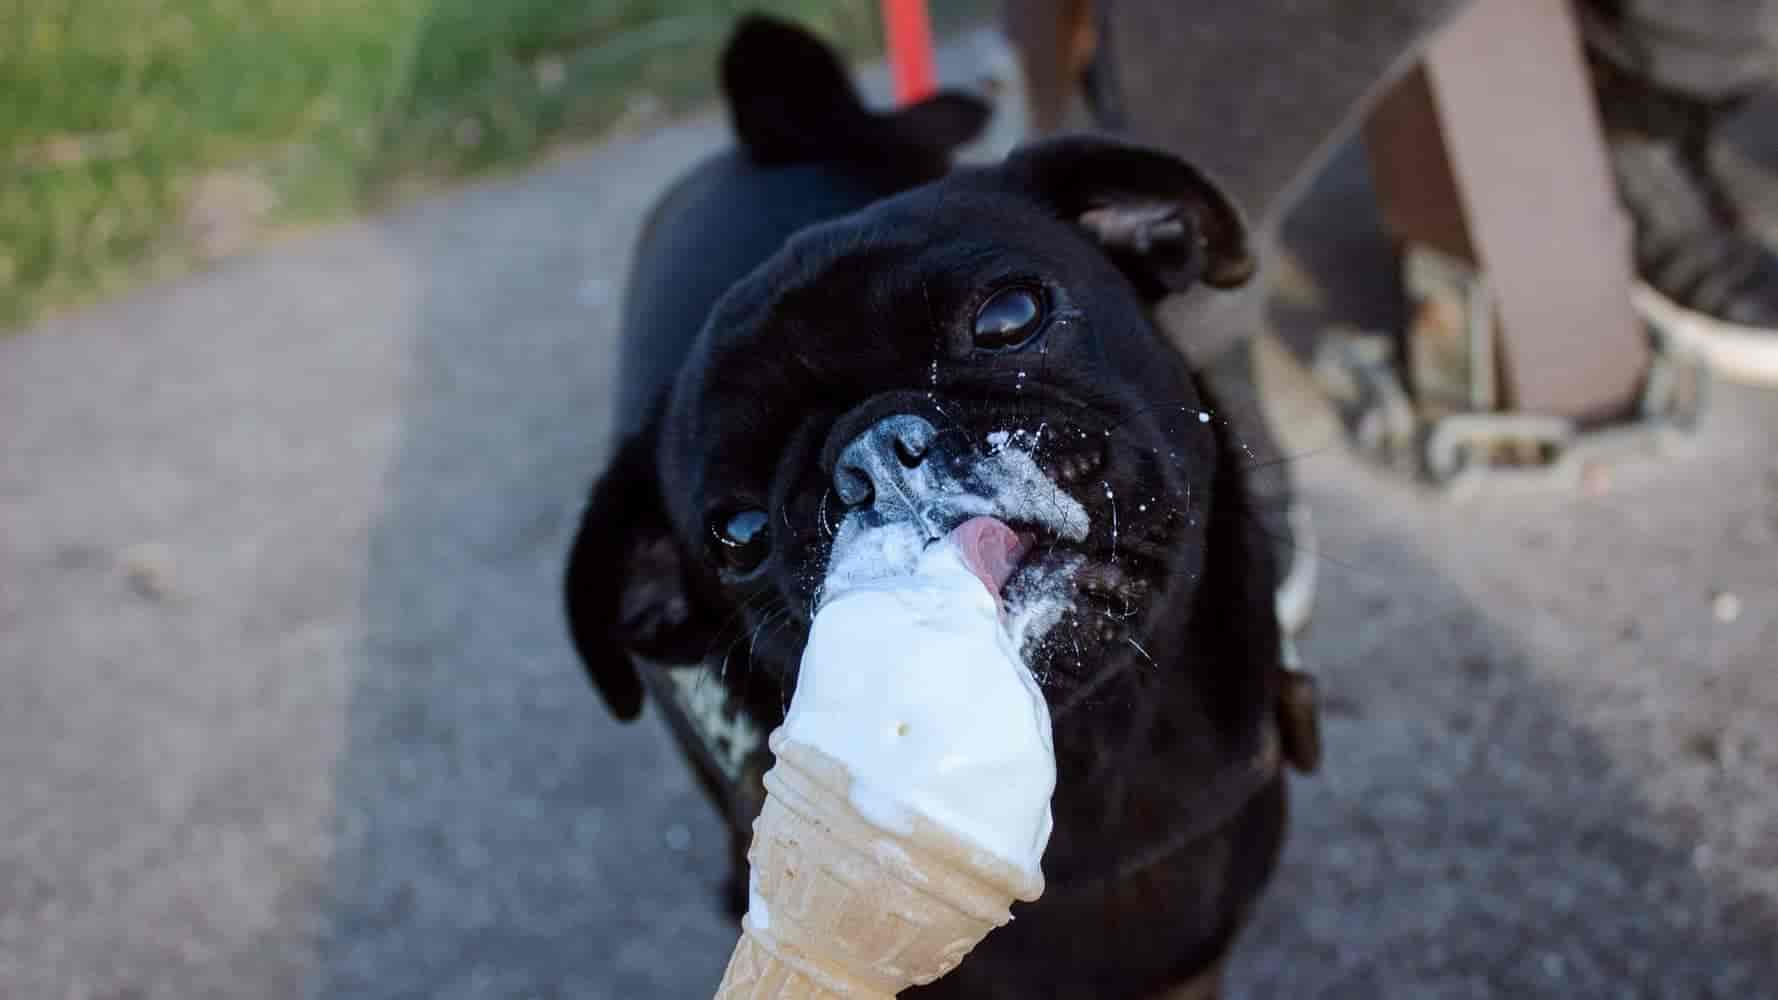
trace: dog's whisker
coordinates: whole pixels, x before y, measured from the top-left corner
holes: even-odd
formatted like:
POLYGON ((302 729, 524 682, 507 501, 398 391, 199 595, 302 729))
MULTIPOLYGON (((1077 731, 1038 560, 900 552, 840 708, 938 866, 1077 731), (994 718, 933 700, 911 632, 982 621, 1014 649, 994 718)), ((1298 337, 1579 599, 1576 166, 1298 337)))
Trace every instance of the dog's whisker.
POLYGON ((1122 430, 1137 419, 1159 412, 1169 411, 1195 415, 1198 423, 1209 423, 1213 421, 1225 423, 1228 421, 1216 417, 1212 412, 1191 404, 1175 403, 1157 403, 1127 411, 1117 420, 1107 425, 1104 429, 1107 433, 1114 433, 1122 430))
POLYGON ((713 656, 717 649, 726 643, 721 675, 726 679, 727 663, 733 649, 748 633, 743 621, 750 612, 759 612, 780 596, 774 591, 764 591, 742 601, 735 609, 717 628, 701 659, 706 660, 713 656), (732 633, 734 638, 727 638, 732 633))
POLYGON ((1145 659, 1150 663, 1151 667, 1159 666, 1154 659, 1137 641, 1134 637, 1126 636, 1126 642, 1132 647, 1145 659))
POLYGON ((1276 458, 1264 460, 1256 460, 1242 466, 1244 471, 1250 471, 1263 470, 1320 456, 1333 452, 1336 448, 1336 444, 1331 443, 1294 455, 1282 455, 1276 458))
POLYGON ((1105 497, 1110 503, 1111 524, 1110 529, 1111 553, 1111 562, 1114 566, 1118 560, 1118 541, 1119 537, 1117 507, 1114 492, 1108 481, 1101 480, 1101 484, 1105 491, 1105 497))
POLYGON ((947 420, 956 431, 961 433, 972 447, 978 446, 974 436, 958 419, 935 400, 930 401, 934 409, 947 420))
MULTIPOLYGON (((725 644, 725 638, 746 614, 747 609, 744 603, 728 616, 717 628, 704 652, 702 659, 709 659, 721 647, 725 644)), ((731 648, 735 640, 731 639, 726 641, 731 648)))
MULTIPOLYGON (((721 643, 721 636, 731 628, 740 624, 737 620, 745 616, 748 611, 758 611, 778 596, 771 592, 766 592, 747 599, 720 629, 704 659, 708 659, 716 644, 721 643)), ((719 680, 726 684, 729 665, 735 650, 748 633, 744 628, 735 628, 734 638, 728 641, 718 673, 719 680)), ((709 671, 702 671, 698 680, 700 686, 708 680, 709 671)), ((751 680, 751 649, 749 655, 747 680, 751 680)))
POLYGON ((789 611, 785 610, 762 620, 753 630, 749 639, 748 654, 750 661, 756 657, 759 638, 762 631, 789 611))
POLYGON ((1355 576, 1372 580, 1386 580, 1386 574, 1369 570, 1353 562, 1331 556, 1326 548, 1319 545, 1313 548, 1302 544, 1292 532, 1276 530, 1269 526, 1258 511, 1243 508, 1229 511, 1225 516, 1245 518, 1250 527, 1270 541, 1287 544, 1291 549, 1312 555, 1318 561, 1355 576))
POLYGON ((1068 697, 1051 712, 1052 725, 1068 716, 1107 684, 1115 679, 1128 669, 1133 662, 1133 658, 1123 657, 1112 661, 1096 671, 1092 678, 1075 689, 1068 697))

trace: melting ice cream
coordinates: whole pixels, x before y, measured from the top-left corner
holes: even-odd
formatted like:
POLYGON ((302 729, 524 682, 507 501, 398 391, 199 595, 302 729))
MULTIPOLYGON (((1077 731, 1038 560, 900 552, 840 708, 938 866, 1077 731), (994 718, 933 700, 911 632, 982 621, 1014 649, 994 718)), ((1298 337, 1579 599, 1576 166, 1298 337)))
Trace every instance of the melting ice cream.
POLYGON ((1037 874, 1050 835, 1055 766, 1047 706, 1002 615, 999 591, 1027 544, 997 519, 978 516, 930 544, 901 536, 894 525, 872 530, 873 537, 842 537, 812 628, 783 732, 784 737, 816 748, 844 763, 853 777, 852 802, 872 823, 905 833, 911 811, 939 824, 1026 872, 1037 874), (923 545, 903 559, 870 559, 877 572, 858 572, 859 551, 904 549, 923 545))

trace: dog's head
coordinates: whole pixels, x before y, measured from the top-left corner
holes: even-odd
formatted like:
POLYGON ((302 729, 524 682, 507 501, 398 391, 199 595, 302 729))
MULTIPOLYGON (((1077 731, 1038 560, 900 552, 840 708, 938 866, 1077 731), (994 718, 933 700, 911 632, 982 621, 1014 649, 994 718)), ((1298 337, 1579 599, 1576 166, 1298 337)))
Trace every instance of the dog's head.
POLYGON ((762 674, 789 692, 814 608, 834 577, 880 571, 903 553, 980 513, 996 517, 1035 541, 1004 589, 1008 623, 1053 704, 1086 697, 1106 670, 1184 641, 1175 632, 1205 567, 1211 506, 1225 456, 1220 429, 1179 354, 1157 334, 1147 314, 1156 297, 1198 284, 1241 285, 1253 270, 1240 217, 1215 187, 1185 162, 1163 153, 1098 139, 1066 139, 1029 147, 997 167, 961 172, 804 233, 723 297, 647 429, 626 442, 594 493, 569 566, 569 611, 577 647, 613 711, 626 718, 640 709, 641 691, 627 652, 680 662, 733 652, 733 675, 762 674))

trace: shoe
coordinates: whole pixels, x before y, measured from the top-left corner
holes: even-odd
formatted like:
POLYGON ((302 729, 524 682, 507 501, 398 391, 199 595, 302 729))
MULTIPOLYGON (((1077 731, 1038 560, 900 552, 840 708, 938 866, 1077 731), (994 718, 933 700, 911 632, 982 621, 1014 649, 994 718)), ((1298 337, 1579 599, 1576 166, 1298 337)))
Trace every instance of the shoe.
POLYGON ((1280 631, 1287 639, 1304 630, 1312 613, 1318 572, 1317 550, 1310 513, 1295 494, 1288 457, 1282 453, 1268 425, 1256 382, 1251 338, 1245 339, 1225 352, 1202 372, 1219 407, 1229 421, 1234 438, 1252 458, 1248 468, 1247 487, 1249 513, 1257 530, 1263 532, 1272 548, 1279 579, 1275 591, 1275 612, 1280 631))
POLYGON ((1702 102, 1660 91, 1595 60, 1594 76, 1619 196, 1634 226, 1634 258, 1639 280, 1633 292, 1634 305, 1657 332, 1697 356, 1722 377, 1778 387, 1778 256, 1750 232, 1739 209, 1710 164, 1710 149, 1717 126, 1740 102, 1702 102))

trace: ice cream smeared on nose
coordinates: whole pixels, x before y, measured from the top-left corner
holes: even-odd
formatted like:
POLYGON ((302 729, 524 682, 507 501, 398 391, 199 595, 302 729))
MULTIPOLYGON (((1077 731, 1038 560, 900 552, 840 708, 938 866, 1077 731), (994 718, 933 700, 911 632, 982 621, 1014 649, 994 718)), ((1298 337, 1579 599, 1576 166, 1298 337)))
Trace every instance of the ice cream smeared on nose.
POLYGON ((784 738, 815 747, 845 764, 852 777, 852 803, 875 825, 905 833, 911 811, 945 827, 1022 870, 1036 875, 1051 831, 1050 799, 1056 781, 1050 722, 1045 701, 1001 619, 999 591, 1030 543, 997 519, 978 516, 924 547, 908 570, 889 575, 861 574, 835 588, 832 573, 803 655, 793 700, 782 731, 784 738))

